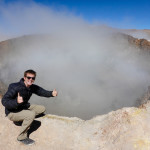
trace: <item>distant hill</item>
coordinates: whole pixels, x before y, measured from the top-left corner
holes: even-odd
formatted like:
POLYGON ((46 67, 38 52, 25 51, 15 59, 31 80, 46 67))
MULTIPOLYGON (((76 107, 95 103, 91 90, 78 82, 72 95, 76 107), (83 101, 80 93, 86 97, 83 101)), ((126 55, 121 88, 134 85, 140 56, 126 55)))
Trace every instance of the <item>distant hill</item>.
MULTIPOLYGON (((135 46, 140 49, 143 50, 150 50, 150 42, 147 38, 143 38, 146 36, 144 34, 147 34, 147 37, 148 35, 150 39, 150 30, 144 29, 146 30, 139 30, 132 29, 128 30, 121 30, 120 32, 116 32, 116 34, 114 34, 116 38, 122 36, 122 38, 125 38, 133 47, 135 46), (133 35, 138 35, 139 33, 141 38, 135 38, 137 37, 133 35), (142 35, 143 32, 143 36, 142 35)), ((3 56, 3 55, 7 55, 8 53, 9 52, 19 44, 14 44, 17 43, 29 45, 33 43, 35 43, 44 39, 45 41, 48 37, 48 39, 52 36, 48 35, 25 35, 27 36, 18 37, 13 39, 9 39, 5 41, 1 41, 0 44, 0 57, 2 60, 3 56)))

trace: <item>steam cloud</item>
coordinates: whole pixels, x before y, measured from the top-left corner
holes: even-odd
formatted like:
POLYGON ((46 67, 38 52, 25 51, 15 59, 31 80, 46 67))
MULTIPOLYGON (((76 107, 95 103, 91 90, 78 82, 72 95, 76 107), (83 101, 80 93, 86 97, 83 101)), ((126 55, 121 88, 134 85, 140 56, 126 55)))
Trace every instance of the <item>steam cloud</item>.
POLYGON ((30 3, 28 6, 26 5, 15 3, 0 8, 1 16, 5 23, 5 25, 1 23, 0 28, 1 39, 11 38, 20 36, 20 38, 13 39, 11 42, 11 49, 6 53, 1 50, 0 55, 4 57, 0 61, 0 78, 7 84, 18 81, 22 77, 25 70, 32 68, 37 72, 37 78, 35 83, 46 89, 52 90, 56 88, 59 94, 58 97, 47 99, 35 96, 30 99, 32 103, 44 104, 47 108, 47 113, 62 115, 79 117, 85 119, 89 119, 93 116, 103 114, 122 107, 131 106, 135 106, 137 99, 146 91, 150 81, 149 77, 150 73, 149 64, 149 56, 139 55, 139 50, 131 47, 121 35, 116 36, 117 30, 102 25, 90 24, 68 12, 61 11, 57 12, 52 9, 46 7, 35 3, 30 3))

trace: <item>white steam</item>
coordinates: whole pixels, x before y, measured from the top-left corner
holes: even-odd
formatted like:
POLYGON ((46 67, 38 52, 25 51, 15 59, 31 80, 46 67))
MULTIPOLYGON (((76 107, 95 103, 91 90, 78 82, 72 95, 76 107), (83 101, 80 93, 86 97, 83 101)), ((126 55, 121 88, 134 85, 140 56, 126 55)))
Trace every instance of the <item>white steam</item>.
POLYGON ((53 87, 57 89, 59 93, 58 97, 47 99, 34 96, 30 99, 32 103, 44 104, 47 108, 47 112, 61 115, 74 116, 80 117, 84 119, 88 119, 96 115, 102 114, 126 106, 134 106, 138 98, 140 98, 147 88, 150 81, 149 77, 150 73, 149 64, 148 65, 149 56, 139 55, 139 50, 133 48, 128 45, 127 40, 120 35, 116 36, 117 31, 105 26, 99 26, 88 24, 83 20, 72 15, 62 12, 58 13, 44 6, 42 6, 32 3, 28 7, 21 4, 16 4, 1 8, 1 11, 3 19, 7 25, 0 24, 0 33, 13 37, 32 34, 32 36, 25 36, 12 40, 9 44, 9 50, 6 52, 0 49, 1 60, 0 61, 0 78, 7 84, 18 81, 23 76, 23 72, 28 69, 34 69, 37 73, 37 78, 35 83, 46 89, 53 90, 53 87))

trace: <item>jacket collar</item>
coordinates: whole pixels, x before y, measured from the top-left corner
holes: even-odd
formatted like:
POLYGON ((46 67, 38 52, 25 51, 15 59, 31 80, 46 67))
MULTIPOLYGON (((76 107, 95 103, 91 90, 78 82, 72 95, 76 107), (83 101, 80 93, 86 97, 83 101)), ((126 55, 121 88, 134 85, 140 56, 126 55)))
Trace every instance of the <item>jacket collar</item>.
POLYGON ((21 84, 25 86, 24 79, 22 78, 21 77, 20 82, 21 84))
POLYGON ((28 90, 29 88, 30 90, 31 85, 28 89, 25 84, 24 82, 24 78, 21 78, 20 80, 20 84, 27 88, 28 90))

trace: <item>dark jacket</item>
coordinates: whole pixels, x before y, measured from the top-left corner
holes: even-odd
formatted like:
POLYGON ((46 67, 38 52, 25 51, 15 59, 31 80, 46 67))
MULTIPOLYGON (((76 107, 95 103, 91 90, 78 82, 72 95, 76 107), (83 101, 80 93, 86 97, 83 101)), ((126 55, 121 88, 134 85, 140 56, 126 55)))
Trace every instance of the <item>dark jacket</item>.
POLYGON ((24 83, 24 79, 22 78, 20 81, 20 82, 10 84, 8 88, 8 90, 4 96, 3 95, 2 102, 3 106, 5 106, 5 112, 7 116, 10 112, 18 112, 24 109, 28 109, 30 107, 30 103, 28 102, 32 94, 32 93, 36 94, 40 96, 47 97, 53 97, 52 95, 52 91, 48 91, 34 84, 33 84, 28 88, 26 87, 24 83), (18 91, 21 97, 22 95, 23 99, 23 103, 19 104, 17 103, 18 91))

